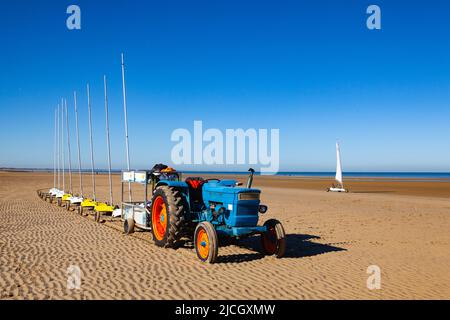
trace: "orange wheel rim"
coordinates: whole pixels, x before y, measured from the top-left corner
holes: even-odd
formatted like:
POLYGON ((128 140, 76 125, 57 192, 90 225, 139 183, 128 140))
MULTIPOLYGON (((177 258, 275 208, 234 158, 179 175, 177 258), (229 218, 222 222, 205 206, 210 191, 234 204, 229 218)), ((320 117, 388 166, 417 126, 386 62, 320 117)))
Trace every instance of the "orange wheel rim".
POLYGON ((196 244, 198 253, 202 259, 207 259, 209 255, 209 251, 210 245, 209 239, 207 233, 205 229, 201 228, 198 233, 197 238, 197 242, 196 244))
POLYGON ((152 211, 152 225, 154 233, 155 236, 157 240, 162 241, 166 233, 167 227, 167 215, 166 206, 164 200, 161 196, 158 196, 155 200, 153 204, 152 211))

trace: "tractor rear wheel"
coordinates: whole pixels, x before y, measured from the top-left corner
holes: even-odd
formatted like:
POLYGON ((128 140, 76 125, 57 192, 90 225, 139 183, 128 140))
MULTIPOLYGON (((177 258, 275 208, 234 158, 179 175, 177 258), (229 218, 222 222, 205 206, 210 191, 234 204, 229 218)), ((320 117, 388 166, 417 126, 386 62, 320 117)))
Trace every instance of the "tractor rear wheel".
POLYGON ((197 256, 201 261, 209 263, 213 263, 216 261, 218 254, 218 238, 217 233, 213 225, 209 222, 202 222, 197 225, 194 234, 194 243, 197 255, 197 256))
POLYGON ((185 233, 186 225, 184 200, 179 190, 168 186, 161 186, 155 190, 152 199, 151 212, 151 216, 153 240, 157 246, 171 248, 178 248, 181 244, 181 238, 185 233))
POLYGON ((278 220, 274 219, 270 219, 263 224, 267 227, 267 231, 261 235, 261 243, 263 251, 266 255, 275 255, 278 259, 284 256, 286 248, 286 238, 284 229, 282 225, 278 220))

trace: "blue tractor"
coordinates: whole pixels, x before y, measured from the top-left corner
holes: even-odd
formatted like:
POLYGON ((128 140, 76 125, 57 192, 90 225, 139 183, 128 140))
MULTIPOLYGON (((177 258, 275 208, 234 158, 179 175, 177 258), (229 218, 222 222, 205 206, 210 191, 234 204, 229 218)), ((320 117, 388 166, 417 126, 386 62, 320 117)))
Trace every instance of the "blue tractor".
POLYGON ((204 262, 214 263, 218 255, 219 239, 226 238, 240 239, 257 234, 261 236, 262 251, 268 255, 273 255, 280 259, 284 254, 286 249, 286 240, 284 228, 280 222, 272 218, 262 225, 258 225, 259 215, 267 212, 267 206, 260 204, 261 191, 252 187, 254 172, 251 168, 246 187, 242 187, 236 180, 205 179, 198 177, 191 177, 182 181, 178 172, 171 172, 166 169, 160 174, 154 171, 152 185, 152 201, 148 204, 149 222, 155 244, 161 247, 178 248, 185 238, 192 239, 199 259, 204 262))

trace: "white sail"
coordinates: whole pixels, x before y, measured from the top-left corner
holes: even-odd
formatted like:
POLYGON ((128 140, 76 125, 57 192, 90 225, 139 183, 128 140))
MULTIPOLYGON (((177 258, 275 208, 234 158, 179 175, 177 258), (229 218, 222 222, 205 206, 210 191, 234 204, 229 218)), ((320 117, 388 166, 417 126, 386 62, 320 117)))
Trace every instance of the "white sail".
POLYGON ((343 186, 342 167, 341 163, 340 150, 338 142, 336 142, 336 159, 337 157, 336 173, 335 180, 341 184, 341 186, 343 186))

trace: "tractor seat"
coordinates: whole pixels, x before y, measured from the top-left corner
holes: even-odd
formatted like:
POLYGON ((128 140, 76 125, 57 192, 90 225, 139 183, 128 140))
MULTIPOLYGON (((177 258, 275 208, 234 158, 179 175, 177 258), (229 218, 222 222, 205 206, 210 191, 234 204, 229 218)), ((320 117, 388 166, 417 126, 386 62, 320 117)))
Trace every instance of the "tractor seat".
POLYGON ((190 177, 185 180, 189 187, 189 191, 191 198, 194 202, 198 202, 203 203, 202 192, 202 187, 205 182, 204 178, 198 177, 190 177))

